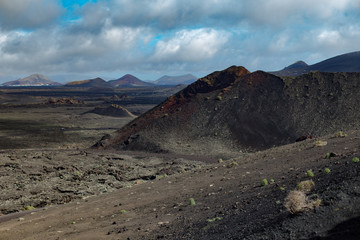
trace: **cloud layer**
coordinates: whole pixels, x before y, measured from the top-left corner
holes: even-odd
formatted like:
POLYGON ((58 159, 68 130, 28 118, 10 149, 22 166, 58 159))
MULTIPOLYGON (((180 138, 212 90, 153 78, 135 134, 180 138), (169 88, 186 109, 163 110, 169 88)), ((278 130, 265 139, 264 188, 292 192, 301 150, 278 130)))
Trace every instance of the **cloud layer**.
MULTIPOLYGON (((339 54, 356 50, 360 36, 360 4, 358 0, 296 0, 242 0, 201 0, 197 1, 183 0, 106 0, 90 1, 85 4, 70 6, 59 0, 0 0, 0 75, 30 74, 36 72, 52 75, 69 73, 107 75, 131 72, 150 77, 165 74, 177 74, 191 72, 199 76, 233 65, 242 65, 252 70, 277 70, 299 59, 312 63, 339 54)), ((69 1, 76 5, 78 1, 69 1)))

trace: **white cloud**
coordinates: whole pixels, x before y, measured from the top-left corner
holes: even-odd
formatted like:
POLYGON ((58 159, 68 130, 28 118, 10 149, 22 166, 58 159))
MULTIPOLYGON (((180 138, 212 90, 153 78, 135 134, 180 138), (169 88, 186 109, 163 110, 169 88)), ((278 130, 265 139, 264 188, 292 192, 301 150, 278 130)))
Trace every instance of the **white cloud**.
POLYGON ((342 40, 339 32, 337 31, 331 31, 325 30, 321 32, 317 35, 317 39, 319 43, 319 44, 323 44, 330 45, 335 47, 338 43, 339 45, 341 41, 342 40))
POLYGON ((176 34, 169 39, 160 41, 156 44, 155 52, 153 58, 158 61, 170 61, 172 62, 191 61, 189 62, 205 60, 214 57, 215 55, 223 46, 228 40, 229 34, 225 32, 212 29, 196 29, 194 30, 184 30, 174 33, 176 34))
POLYGON ((14 29, 18 28, 25 29, 30 29, 44 26, 48 25, 58 18, 63 12, 63 10, 58 3, 60 3, 56 0, 0 0, 0 27, 4 29, 14 29))
POLYGON ((99 0, 76 7, 75 20, 63 13, 58 0, 0 0, 0 73, 37 72, 41 71, 55 73, 76 72, 80 73, 116 71, 143 71, 171 74, 172 71, 199 72, 205 73, 236 64, 248 67, 252 70, 262 69, 267 70, 280 69, 296 60, 315 61, 346 52, 355 51, 360 37, 359 0, 240 0, 126 0, 99 0), (62 23, 57 22, 61 14, 62 23))

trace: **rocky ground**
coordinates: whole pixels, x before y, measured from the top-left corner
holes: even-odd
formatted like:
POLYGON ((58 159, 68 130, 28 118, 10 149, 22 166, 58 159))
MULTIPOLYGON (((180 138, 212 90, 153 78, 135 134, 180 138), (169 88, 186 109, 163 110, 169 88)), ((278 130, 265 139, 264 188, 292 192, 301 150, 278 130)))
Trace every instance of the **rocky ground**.
POLYGON ((35 150, 0 151, 0 183, 1 181, 0 208, 1 214, 6 214, 21 211, 27 208, 39 208, 51 205, 67 203, 75 199, 82 199, 91 196, 112 192, 118 189, 142 183, 147 180, 152 180, 179 173, 183 173, 201 166, 205 163, 198 161, 185 160, 180 156, 149 155, 118 153, 96 153, 87 150, 69 151, 65 151, 47 150, 43 151, 35 150))
POLYGON ((360 164, 353 161, 354 157, 360 157, 360 131, 348 131, 344 137, 331 135, 254 153, 240 154, 235 158, 214 163, 214 159, 186 156, 130 154, 118 152, 80 150, 76 151, 44 151, 40 149, 31 151, 1 151, 1 161, 2 183, 6 180, 9 184, 2 184, 1 199, 10 199, 7 206, 1 205, 7 214, 0 217, 0 239, 358 239, 360 220, 360 190, 359 179, 360 164), (313 180, 315 187, 307 194, 308 202, 321 200, 321 205, 312 209, 303 209, 292 215, 284 206, 286 197, 303 180, 313 180), (70 195, 76 196, 69 203, 57 205, 52 199, 70 195), (262 186, 262 179, 268 179, 269 185, 262 186), (132 180, 124 185, 117 179, 132 180), (36 209, 21 210, 31 204, 36 209), (46 204, 36 200, 40 198, 49 200, 46 204), (312 171, 314 176, 307 176, 308 169, 312 171), (324 168, 329 168, 330 172, 326 173, 324 168), (14 213, 8 213, 16 210, 22 211, 14 213), (192 162, 199 159, 203 162, 192 162))

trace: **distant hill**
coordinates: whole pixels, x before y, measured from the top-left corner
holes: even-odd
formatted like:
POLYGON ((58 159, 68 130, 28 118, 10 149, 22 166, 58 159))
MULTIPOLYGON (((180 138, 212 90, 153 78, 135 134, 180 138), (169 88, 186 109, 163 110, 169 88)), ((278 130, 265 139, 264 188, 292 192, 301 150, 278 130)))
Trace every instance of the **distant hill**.
POLYGON ((353 52, 333 57, 312 65, 308 65, 302 61, 299 61, 279 71, 269 72, 279 76, 298 76, 302 74, 307 73, 311 71, 332 72, 360 72, 360 51, 356 51, 358 52, 353 52))
POLYGON ((360 73, 338 73, 312 72, 296 77, 280 77, 261 71, 251 73, 243 67, 233 66, 222 71, 213 73, 199 80, 172 96, 162 103, 134 120, 113 134, 102 139, 95 147, 142 151, 163 152, 219 156, 223 156, 241 151, 255 151, 293 142, 303 135, 321 136, 334 133, 340 130, 347 130, 360 127, 360 113, 357 109, 360 96, 360 73))
POLYGON ((65 85, 67 87, 75 87, 92 88, 112 88, 112 85, 104 80, 98 77, 98 78, 86 80, 78 81, 74 81, 70 82, 65 85))
POLYGON ((175 76, 168 76, 166 75, 162 77, 155 81, 153 82, 157 85, 175 85, 184 84, 188 85, 196 81, 197 79, 197 77, 196 77, 191 74, 185 74, 187 75, 175 76))
POLYGON ((13 81, 6 82, 1 85, 6 86, 58 86, 62 84, 53 81, 43 75, 39 74, 34 74, 27 77, 13 81))
POLYGON ((109 83, 110 84, 114 87, 142 87, 153 86, 153 84, 148 82, 143 81, 134 76, 130 74, 127 74, 122 77, 118 79, 114 80, 110 80, 109 83))
POLYGON ((100 115, 110 116, 117 117, 130 117, 134 118, 137 117, 125 108, 119 105, 113 104, 112 105, 106 108, 103 108, 97 107, 94 109, 83 114, 90 113, 94 113, 100 115))

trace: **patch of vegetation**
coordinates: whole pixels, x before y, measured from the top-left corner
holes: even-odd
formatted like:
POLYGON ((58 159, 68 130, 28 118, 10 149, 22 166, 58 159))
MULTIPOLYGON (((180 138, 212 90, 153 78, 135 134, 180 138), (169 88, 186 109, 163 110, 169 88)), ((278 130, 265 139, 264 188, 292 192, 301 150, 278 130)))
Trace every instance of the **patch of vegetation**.
POLYGON ((305 180, 307 181, 303 181, 298 184, 296 188, 298 191, 302 191, 302 192, 306 193, 310 192, 315 185, 314 181, 312 180, 305 180))
POLYGON ((238 166, 238 163, 234 161, 230 163, 226 166, 229 168, 233 167, 238 166))
POLYGON ((332 171, 328 168, 325 168, 324 171, 324 173, 328 174, 329 173, 332 171))
POLYGON ((213 222, 218 221, 223 219, 220 217, 214 217, 216 218, 208 219, 207 218, 207 222, 213 222))
POLYGON ((318 142, 317 140, 314 144, 314 147, 319 147, 326 146, 327 145, 327 141, 318 140, 318 142))
POLYGON ((285 191, 285 188, 284 187, 280 187, 281 192, 282 191, 285 191))
POLYGON ((128 212, 126 210, 122 210, 121 209, 120 213, 124 214, 128 212))
POLYGON ((261 186, 265 186, 268 185, 268 180, 267 179, 263 179, 261 182, 261 186))
POLYGON ((190 198, 189 201, 189 205, 194 206, 192 205, 196 205, 196 203, 194 199, 195 198, 190 198))
POLYGON ((308 178, 309 177, 314 177, 314 172, 313 174, 312 170, 308 170, 306 174, 308 178))
POLYGON ((223 159, 221 158, 219 158, 218 161, 218 163, 223 163, 223 159))
POLYGON ((34 210, 36 208, 30 205, 27 206, 23 208, 25 209, 22 209, 26 211, 30 210, 34 210))
POLYGON ((342 138, 347 136, 348 135, 342 132, 344 131, 339 131, 337 132, 336 132, 334 136, 338 138, 342 137, 340 138, 342 138))
POLYGON ((274 179, 270 179, 270 184, 276 183, 275 182, 275 180, 274 179))
POLYGON ((332 152, 328 153, 327 153, 325 157, 325 159, 329 159, 333 157, 336 157, 336 154, 332 152))
POLYGON ((357 163, 360 161, 358 157, 354 157, 352 160, 352 162, 357 163))
POLYGON ((285 207, 290 213, 294 214, 306 211, 320 206, 321 202, 321 199, 311 200, 306 196, 305 192, 297 190, 292 190, 289 194, 285 199, 285 207))
POLYGON ((216 99, 220 101, 222 101, 222 99, 223 101, 222 96, 218 95, 216 99))

